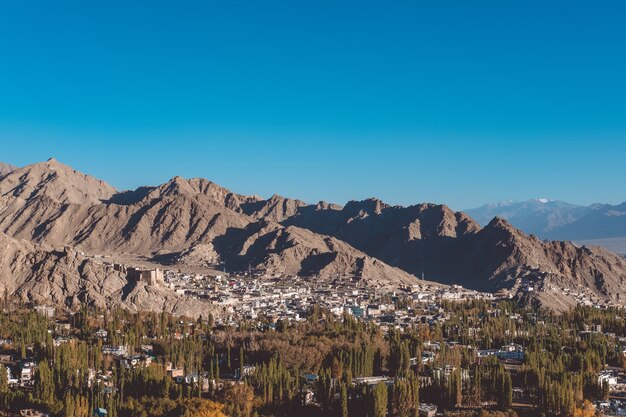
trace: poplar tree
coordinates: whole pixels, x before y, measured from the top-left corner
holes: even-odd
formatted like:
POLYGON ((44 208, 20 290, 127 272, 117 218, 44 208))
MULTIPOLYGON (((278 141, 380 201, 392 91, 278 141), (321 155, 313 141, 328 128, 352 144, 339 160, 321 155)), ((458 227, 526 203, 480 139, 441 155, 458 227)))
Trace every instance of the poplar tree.
POLYGON ((388 401, 388 390, 386 384, 383 382, 379 382, 374 388, 372 393, 373 399, 372 403, 373 405, 373 417, 386 417, 387 413, 388 401))
POLYGON ((348 417, 348 393, 347 386, 344 382, 341 387, 341 416, 344 417, 348 417))

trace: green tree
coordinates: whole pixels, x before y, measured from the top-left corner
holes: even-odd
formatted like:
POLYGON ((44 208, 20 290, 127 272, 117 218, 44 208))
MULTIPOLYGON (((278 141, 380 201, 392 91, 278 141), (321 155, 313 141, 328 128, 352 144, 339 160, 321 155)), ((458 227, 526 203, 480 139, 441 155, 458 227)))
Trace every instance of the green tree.
POLYGON ((345 383, 341 385, 341 416, 344 417, 348 417, 348 393, 347 386, 345 383))
POLYGON ((416 417, 419 415, 419 376, 414 372, 411 377, 410 382, 411 393, 412 403, 413 415, 416 417))
POLYGON ((239 349, 239 377, 242 379, 244 376, 244 348, 242 344, 239 349))
POLYGON ((0 364, 0 393, 6 393, 8 390, 8 376, 7 369, 4 365, 0 364))
POLYGON ((386 417, 388 404, 388 390, 386 384, 383 382, 379 382, 374 388, 372 393, 373 399, 373 417, 386 417))
POLYGON ((413 408, 413 399, 411 393, 409 382, 405 380, 398 380, 395 387, 394 392, 394 410, 398 417, 410 417, 411 411, 413 408))
POLYGON ((41 361, 35 373, 35 390, 37 397, 43 402, 47 404, 52 404, 55 399, 54 393, 55 385, 54 387, 53 373, 46 361, 41 361))
POLYGON ((503 398, 502 408, 504 409, 508 409, 511 407, 512 403, 512 382, 510 374, 507 372, 505 373, 504 382, 504 386, 502 398, 503 398))

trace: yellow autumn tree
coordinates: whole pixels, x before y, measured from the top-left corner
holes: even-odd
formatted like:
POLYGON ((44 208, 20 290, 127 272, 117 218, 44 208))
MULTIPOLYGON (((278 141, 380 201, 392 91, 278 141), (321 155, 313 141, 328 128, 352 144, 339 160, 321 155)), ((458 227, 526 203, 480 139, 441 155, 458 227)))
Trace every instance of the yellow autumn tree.
POLYGON ((595 407, 589 400, 585 400, 582 406, 582 408, 576 408, 574 412, 574 417, 593 417, 595 414, 595 407))
POLYGON ((228 417, 222 411, 224 405, 208 400, 194 398, 196 399, 192 399, 186 400, 183 404, 184 414, 183 412, 182 417, 228 417))

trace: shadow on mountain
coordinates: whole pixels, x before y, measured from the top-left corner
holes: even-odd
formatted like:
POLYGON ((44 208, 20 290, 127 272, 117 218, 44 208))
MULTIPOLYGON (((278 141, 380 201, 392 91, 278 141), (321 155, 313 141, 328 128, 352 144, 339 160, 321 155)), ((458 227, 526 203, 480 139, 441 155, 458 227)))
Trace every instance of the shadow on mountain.
POLYGON ((159 202, 156 199, 151 201, 151 203, 143 206, 141 208, 131 215, 127 223, 123 228, 121 232, 124 237, 128 237, 131 233, 136 227, 147 212, 159 202))
POLYGON ((146 197, 149 193, 155 189, 155 187, 151 187, 143 186, 145 187, 140 187, 135 190, 130 190, 121 192, 114 195, 108 200, 103 201, 104 204, 131 205, 137 203, 146 197))
POLYGON ((268 235, 258 238, 246 251, 244 255, 240 254, 245 241, 252 235, 258 232, 262 229, 264 221, 250 224, 250 225, 244 228, 236 228, 232 227, 228 228, 224 234, 215 238, 212 243, 215 250, 219 255, 223 263, 232 271, 242 271, 247 269, 250 265, 254 266, 262 261, 264 257, 261 253, 261 249, 267 245, 273 237, 268 235))
POLYGON ((250 216, 258 212, 264 207, 267 202, 266 200, 260 200, 258 201, 248 202, 240 204, 241 209, 243 213, 249 216, 250 216))
POLYGON ((182 252, 171 252, 169 253, 165 253, 157 254, 151 257, 150 261, 163 265, 175 265, 181 253, 182 252))
POLYGON ((318 273, 334 261, 337 257, 337 252, 327 252, 306 257, 301 263, 301 269, 300 274, 305 276, 310 275, 314 275, 318 273))
POLYGON ((138 281, 131 279, 127 276, 126 279, 127 279, 127 283, 122 287, 121 292, 121 298, 123 301, 127 301, 126 300, 130 294, 138 284, 138 281))

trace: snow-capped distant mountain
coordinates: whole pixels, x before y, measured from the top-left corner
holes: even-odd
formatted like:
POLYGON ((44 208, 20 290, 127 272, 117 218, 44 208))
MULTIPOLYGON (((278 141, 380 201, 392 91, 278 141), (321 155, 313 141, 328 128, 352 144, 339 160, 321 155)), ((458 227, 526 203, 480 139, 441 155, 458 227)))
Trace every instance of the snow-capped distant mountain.
POLYGON ((486 225, 490 221, 497 216, 506 219, 516 227, 528 233, 534 234, 540 237, 546 237, 549 233, 558 228, 564 226, 573 222, 585 214, 588 208, 560 201, 541 198, 521 202, 513 201, 508 201, 503 203, 489 204, 473 209, 463 210, 482 225, 486 225))
POLYGON ((560 201, 541 198, 520 202, 507 201, 502 203, 488 204, 475 209, 463 210, 482 225, 486 225, 494 216, 502 217, 521 230, 544 239, 559 240, 567 240, 604 246, 611 250, 621 253, 626 253, 626 202, 619 205, 599 204, 594 204, 590 206, 580 206, 560 201))

